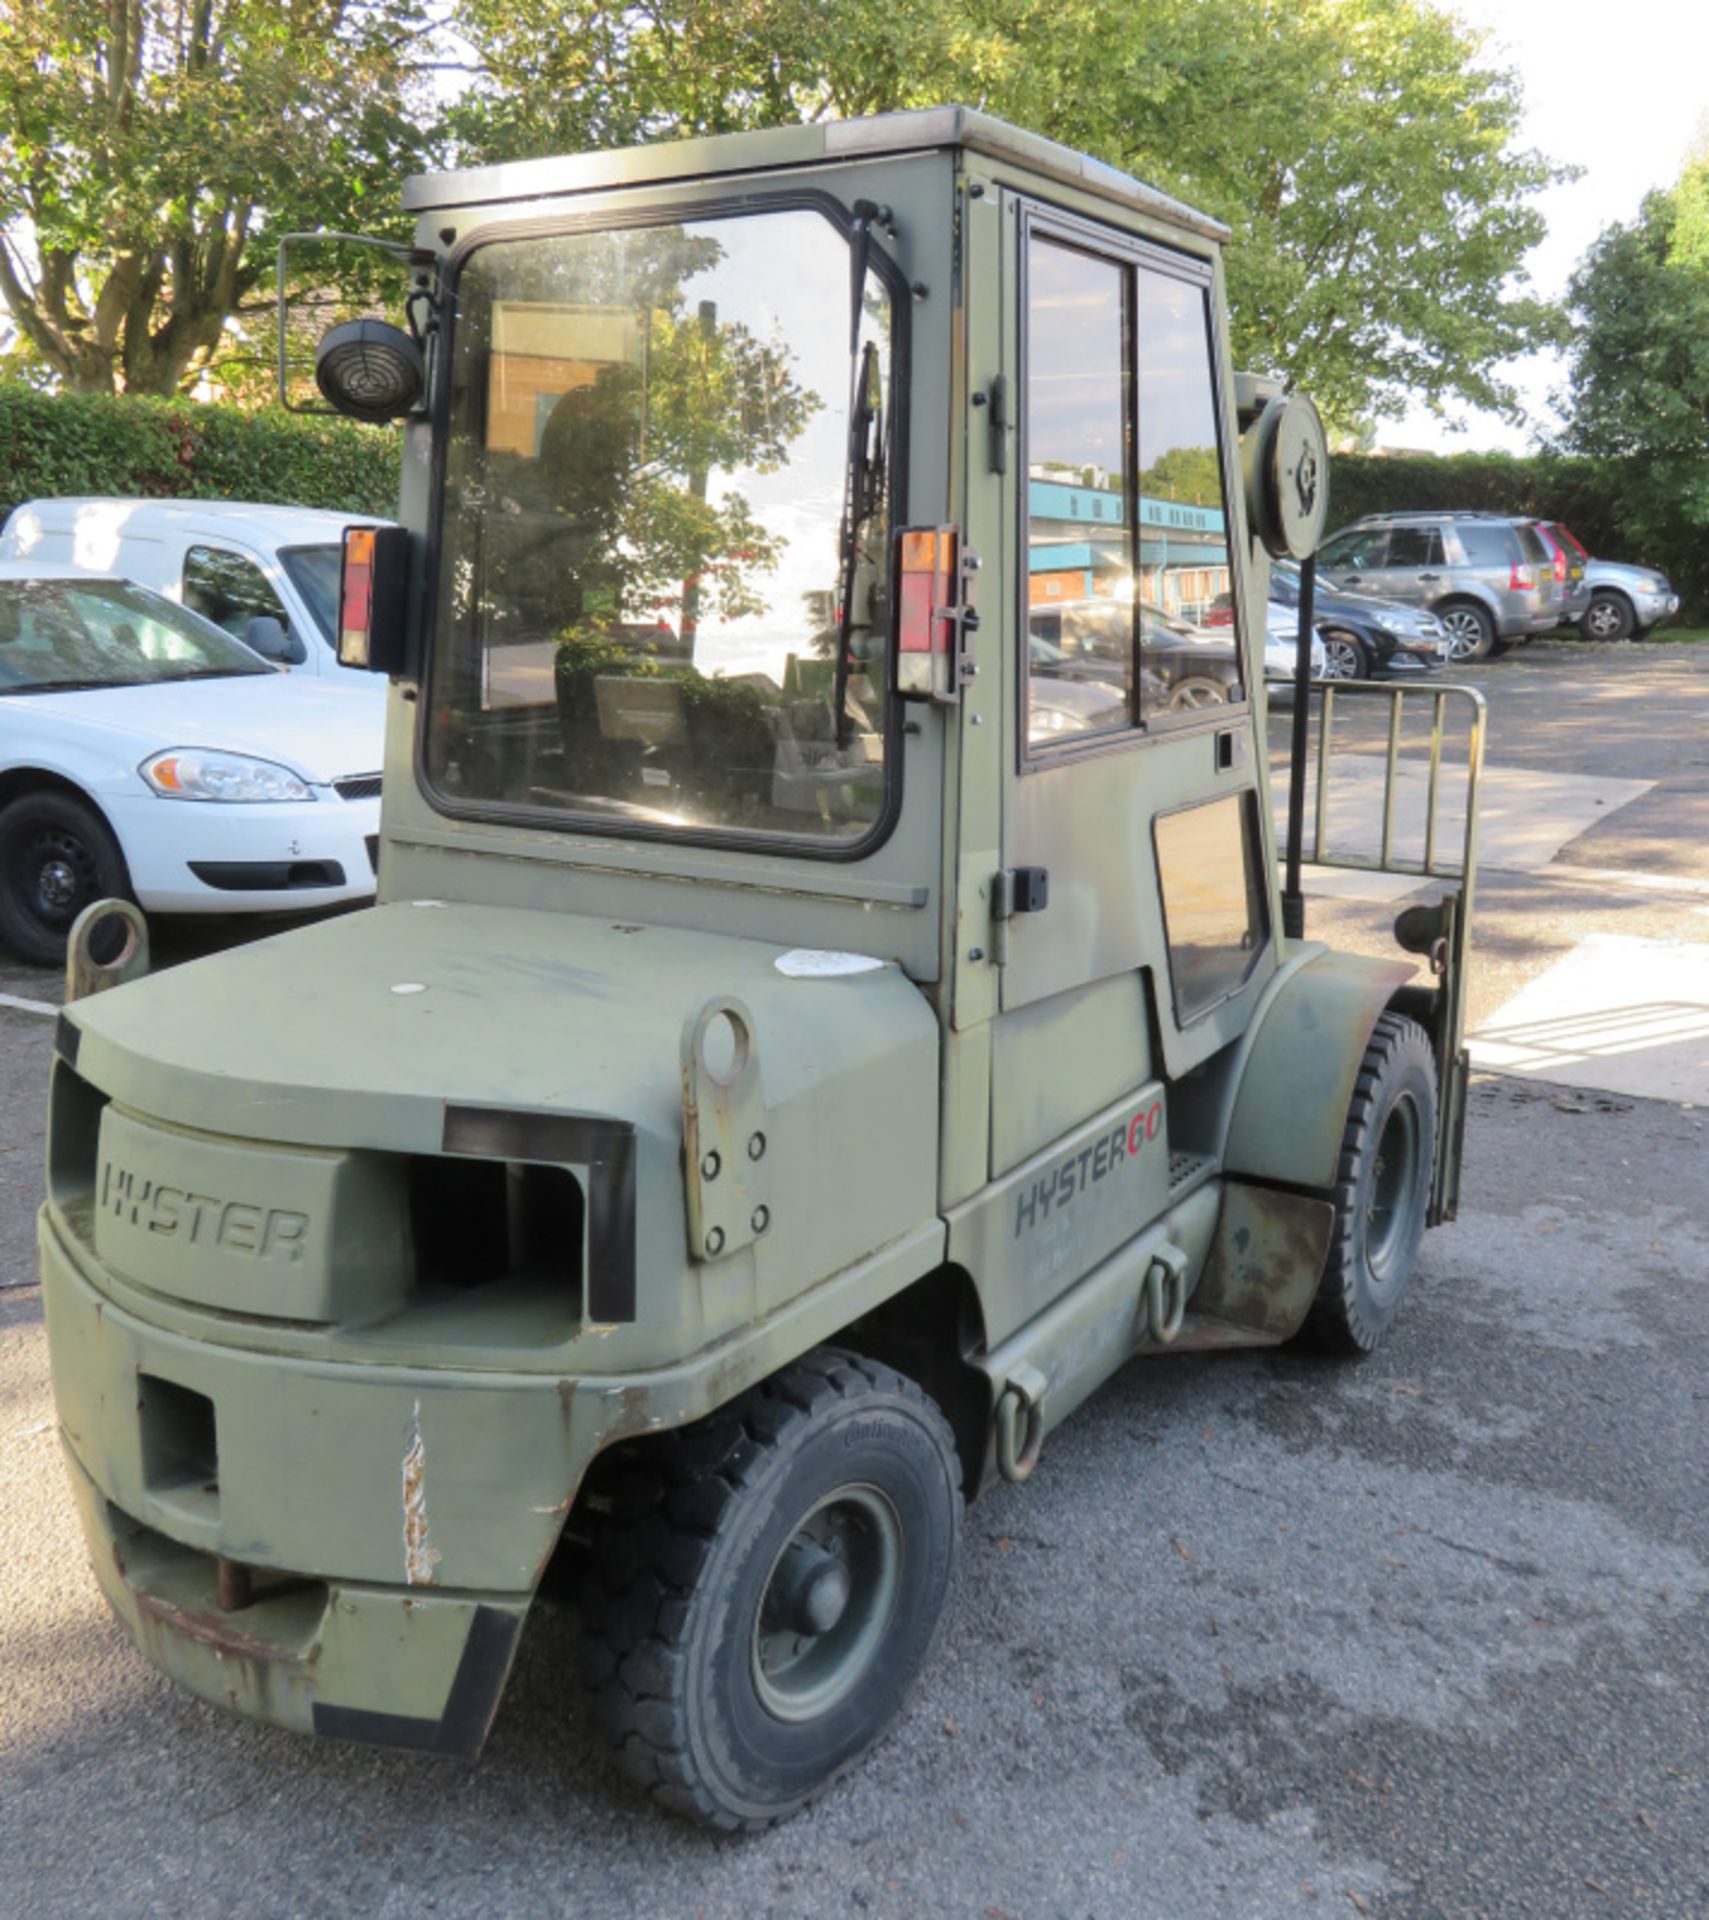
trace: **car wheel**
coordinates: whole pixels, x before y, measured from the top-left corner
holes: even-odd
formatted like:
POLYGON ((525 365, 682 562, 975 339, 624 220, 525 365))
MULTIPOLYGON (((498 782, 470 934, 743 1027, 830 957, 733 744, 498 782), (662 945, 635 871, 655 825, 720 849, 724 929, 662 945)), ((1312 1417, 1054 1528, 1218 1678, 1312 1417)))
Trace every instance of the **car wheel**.
POLYGON ((666 1808, 726 1832, 760 1829, 797 1811, 841 1775, 888 1729, 934 1642, 953 1574, 962 1516, 961 1467, 951 1432, 939 1409, 914 1382, 853 1352, 821 1347, 697 1424, 616 1457, 603 1489, 583 1601, 582 1682, 591 1720, 626 1775, 666 1808))
POLYGON ((1167 702, 1170 711, 1194 711, 1226 703, 1227 689, 1223 682, 1206 675, 1193 675, 1178 681, 1170 690, 1167 702))
POLYGON ((1324 653, 1324 666, 1320 677, 1326 680, 1351 680, 1369 677, 1370 668, 1365 646, 1356 636, 1339 630, 1324 630, 1320 632, 1324 653))
POLYGON ((1461 664, 1482 660, 1490 656, 1496 645, 1496 635, 1493 620, 1483 608, 1472 602, 1460 601, 1437 609, 1438 617, 1448 637, 1451 660, 1461 664))
POLYGON ((63 963, 68 935, 78 915, 93 902, 108 897, 130 898, 128 875, 120 847, 98 811, 81 799, 58 790, 40 790, 23 795, 0 811, 0 936, 25 960, 44 967, 63 963))
POLYGON ((1334 1191, 1335 1223, 1324 1273, 1307 1322, 1309 1334, 1327 1348, 1357 1355, 1372 1352, 1388 1331, 1409 1281, 1425 1227, 1434 1163, 1438 1096, 1435 1060, 1428 1037, 1416 1022, 1392 1012, 1380 1017, 1362 1059, 1344 1131, 1334 1191))
POLYGON ((1605 642, 1624 640, 1632 635, 1635 624, 1632 606, 1622 595, 1612 592, 1600 591, 1595 593, 1584 617, 1584 632, 1588 639, 1605 642))

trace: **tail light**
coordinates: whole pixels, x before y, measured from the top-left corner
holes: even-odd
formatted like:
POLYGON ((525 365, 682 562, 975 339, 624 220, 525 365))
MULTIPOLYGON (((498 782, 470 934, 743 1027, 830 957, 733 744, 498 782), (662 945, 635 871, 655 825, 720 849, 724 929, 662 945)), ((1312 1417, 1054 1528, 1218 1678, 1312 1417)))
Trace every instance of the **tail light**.
POLYGON ((1522 566, 1518 561, 1510 564, 1510 589, 1515 591, 1535 589, 1536 584, 1535 571, 1529 566, 1522 566))
POLYGON ((407 621, 407 575, 409 536, 404 528, 360 526, 344 530, 338 616, 337 651, 341 665, 390 674, 400 673, 404 665, 407 621))
POLYGON ((958 636, 969 614, 957 601, 960 575, 959 529, 953 525, 933 528, 904 528, 898 532, 897 594, 897 690, 905 696, 942 700, 956 697, 958 636))

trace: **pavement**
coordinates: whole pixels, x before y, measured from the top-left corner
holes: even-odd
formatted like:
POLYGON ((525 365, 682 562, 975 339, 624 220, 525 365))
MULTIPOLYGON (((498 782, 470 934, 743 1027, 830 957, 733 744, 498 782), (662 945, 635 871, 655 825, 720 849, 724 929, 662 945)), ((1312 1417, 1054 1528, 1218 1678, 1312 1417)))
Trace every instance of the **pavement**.
MULTIPOLYGON (((1140 1362, 1113 1380, 1050 1443, 1028 1488, 999 1487, 974 1510, 944 1642, 891 1739, 817 1807, 772 1835, 715 1842, 638 1807, 616 1788, 580 1723, 570 1684, 574 1613, 537 1606, 486 1756, 474 1766, 309 1742, 232 1719, 173 1691, 123 1641, 87 1574, 58 1459, 29 1243, 51 1022, 0 1006, 0 1280, 0 1588, 0 1915, 524 1915, 1037 1920, 1269 1920, 1360 1914, 1414 1920, 1698 1920, 1709 1911, 1709 1528, 1703 1439, 1709 1406, 1709 1230, 1701 1216, 1709 1117, 1697 1104, 1594 1091, 1576 1060, 1547 1061, 1561 1079, 1484 1075, 1473 1085, 1461 1221, 1432 1235, 1394 1337, 1372 1361, 1333 1365, 1301 1349, 1140 1362)), ((1482 882, 1473 1017, 1492 1031, 1558 967, 1612 939, 1709 951, 1709 750, 1700 721, 1709 668, 1635 648, 1606 660, 1561 648, 1480 669, 1492 702, 1492 761, 1641 788, 1531 869, 1493 869, 1482 882)), ((1316 898, 1313 933, 1386 940, 1394 903, 1316 898)), ((51 1001, 52 978, 11 970, 0 991, 51 1001)))

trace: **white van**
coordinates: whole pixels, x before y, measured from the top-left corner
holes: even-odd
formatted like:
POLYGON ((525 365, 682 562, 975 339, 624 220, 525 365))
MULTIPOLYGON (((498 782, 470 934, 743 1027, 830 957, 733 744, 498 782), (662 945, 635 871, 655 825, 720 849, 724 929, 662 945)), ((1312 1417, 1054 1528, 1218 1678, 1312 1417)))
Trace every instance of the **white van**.
POLYGON ((268 659, 337 684, 372 686, 373 675, 339 666, 334 649, 342 533, 346 526, 388 524, 372 517, 297 507, 239 502, 84 497, 39 499, 16 507, 0 532, 0 557, 126 577, 198 612, 268 659))

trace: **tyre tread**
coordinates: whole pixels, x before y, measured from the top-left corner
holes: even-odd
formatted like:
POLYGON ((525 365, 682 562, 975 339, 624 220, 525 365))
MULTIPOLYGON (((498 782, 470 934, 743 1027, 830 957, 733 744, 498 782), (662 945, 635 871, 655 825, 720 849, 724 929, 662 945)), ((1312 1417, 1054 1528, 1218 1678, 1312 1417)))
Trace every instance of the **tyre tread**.
MULTIPOLYGON (((1434 1070, 1434 1057, 1425 1031, 1409 1017, 1390 1011, 1378 1017, 1356 1076, 1330 1198, 1335 1210, 1335 1223, 1321 1281, 1306 1321, 1307 1332, 1323 1347, 1346 1354, 1367 1355, 1379 1343, 1383 1329, 1373 1327, 1365 1320, 1354 1279, 1358 1254, 1356 1206, 1361 1165, 1372 1148, 1378 1095, 1393 1062, 1409 1049, 1418 1048, 1434 1070)), ((1434 1135, 1423 1141, 1428 1163, 1426 1179, 1434 1173, 1434 1135)))
MULTIPOLYGON (((942 1443, 953 1456, 954 1438, 936 1405, 916 1383, 890 1368, 844 1349, 822 1346, 751 1388, 720 1413, 674 1433, 648 1437, 620 1467, 611 1511, 599 1528, 593 1570, 583 1587, 579 1677, 589 1719, 623 1776, 664 1809, 727 1833, 764 1830, 799 1810, 797 1804, 767 1817, 745 1818, 722 1806, 696 1772, 685 1712, 677 1703, 693 1589, 717 1543, 720 1523, 732 1503, 751 1490, 788 1432, 855 1393, 877 1390, 900 1396, 941 1433, 942 1443)), ((832 1774, 808 1798, 815 1798, 835 1782, 832 1774)))

